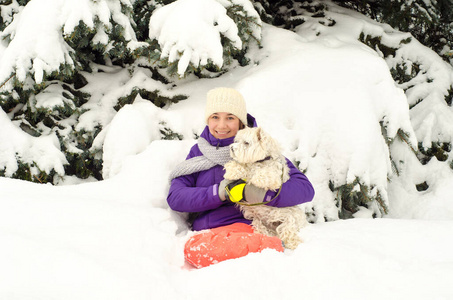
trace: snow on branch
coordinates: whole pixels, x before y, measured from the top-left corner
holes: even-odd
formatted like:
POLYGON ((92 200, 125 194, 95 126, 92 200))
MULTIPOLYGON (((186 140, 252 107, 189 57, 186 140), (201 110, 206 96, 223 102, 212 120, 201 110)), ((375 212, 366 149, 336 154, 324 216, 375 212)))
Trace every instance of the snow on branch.
MULTIPOLYGON (((234 49, 238 50, 242 50, 244 46, 240 36, 237 24, 228 15, 225 6, 229 6, 233 5, 233 1, 222 1, 223 4, 215 0, 179 0, 156 10, 151 18, 149 27, 150 31, 149 35, 151 39, 157 39, 162 49, 161 59, 167 58, 170 63, 178 61, 178 75, 183 76, 190 63, 196 68, 207 65, 210 61, 221 69, 224 63, 223 54, 222 37, 230 41, 234 49)), ((241 5, 247 13, 252 15, 255 19, 259 20, 258 15, 251 5, 249 1, 241 1, 236 5, 241 5)))
POLYGON ((64 155, 60 150, 60 145, 56 135, 52 134, 46 136, 32 137, 14 125, 4 111, 0 108, 0 126, 2 129, 0 133, 0 170, 7 176, 13 176, 18 170, 20 164, 25 164, 29 166, 29 172, 33 175, 38 175, 41 170, 48 174, 53 170, 60 175, 64 175, 64 165, 68 163, 64 155))
POLYGON ((448 102, 451 98, 453 86, 453 68, 432 50, 423 45, 408 33, 403 33, 393 30, 385 31, 376 26, 369 25, 363 28, 366 35, 362 34, 361 39, 366 44, 378 50, 386 48, 386 51, 379 51, 387 63, 398 86, 405 91, 410 110, 411 122, 415 132, 416 138, 423 148, 429 149, 433 143, 451 143, 453 139, 453 129, 451 125, 453 121, 453 110, 448 102))
POLYGON ((0 63, 2 66, 0 73, 0 81, 3 81, 14 73, 19 81, 24 82, 28 73, 34 74, 35 81, 39 84, 43 81, 44 72, 51 72, 58 69, 61 64, 65 64, 73 65, 73 61, 70 55, 70 49, 64 41, 60 31, 59 16, 60 6, 57 1, 49 0, 36 0, 28 3, 21 12, 16 14, 13 21, 3 32, 1 38, 9 37, 12 40, 1 56, 0 63))
MULTIPOLYGON (((137 47, 134 43, 136 39, 134 31, 127 16, 122 11, 122 7, 132 7, 129 0, 117 1, 68 0, 64 1, 56 0, 35 0, 29 2, 21 11, 15 14, 13 20, 0 35, 0 39, 10 41, 4 50, 0 52, 0 82, 6 81, 13 73, 20 82, 25 82, 27 76, 33 76, 35 82, 39 84, 43 82, 45 76, 60 71, 62 67, 73 70, 77 62, 73 61, 74 51, 68 44, 65 39, 70 39, 77 26, 81 23, 85 24, 92 31, 102 29, 101 35, 112 28, 111 21, 117 22, 124 30, 124 37, 126 41, 130 41, 132 47, 137 47)), ((103 41, 106 45, 108 40, 98 38, 95 42, 99 43, 103 41)))

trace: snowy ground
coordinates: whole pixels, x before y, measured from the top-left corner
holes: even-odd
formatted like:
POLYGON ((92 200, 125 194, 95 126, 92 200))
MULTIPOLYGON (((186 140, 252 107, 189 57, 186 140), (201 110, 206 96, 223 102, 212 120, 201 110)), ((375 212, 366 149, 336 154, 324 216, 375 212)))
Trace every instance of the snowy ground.
MULTIPOLYGON (((164 156, 180 157, 185 151, 179 142, 163 141, 152 143, 144 152, 127 160, 121 173, 103 182, 61 186, 40 185, 0 177, 0 238, 2 245, 0 252, 0 299, 212 299, 412 299, 452 299, 451 279, 453 275, 453 220, 389 219, 359 219, 313 224, 301 231, 304 243, 295 250, 282 253, 267 251, 198 270, 192 269, 184 264, 182 253, 183 244, 190 234, 180 216, 166 208, 159 186, 167 186, 166 175, 174 163, 160 159, 164 156)), ((452 196, 440 193, 439 198, 452 196)))
MULTIPOLYGON (((378 124, 385 116, 390 134, 400 128, 413 132, 405 95, 393 82, 385 62, 374 51, 357 41, 357 30, 381 30, 381 25, 342 13, 337 18, 331 33, 316 34, 328 28, 317 23, 305 22, 297 34, 264 25, 262 50, 250 50, 250 57, 258 63, 242 68, 236 68, 216 79, 185 79, 165 92, 188 95, 189 99, 164 109, 157 108, 148 101, 138 99, 112 116, 111 102, 137 85, 152 90, 155 86, 144 70, 137 69, 130 80, 128 70, 111 68, 105 72, 87 76, 90 83, 84 89, 93 96, 88 105, 105 111, 92 111, 79 120, 79 126, 89 126, 94 115, 101 115, 105 126, 95 143, 104 147, 104 181, 80 183, 68 177, 60 186, 41 185, 0 177, 0 299, 78 299, 380 299, 453 299, 451 284, 453 273, 453 175, 447 164, 434 159, 422 167, 404 144, 392 146, 393 154, 405 162, 402 176, 386 181, 390 169, 388 150, 378 124), (298 161, 316 188, 316 196, 312 204, 320 219, 300 232, 305 242, 295 250, 282 253, 266 251, 199 270, 192 269, 183 262, 183 245, 190 234, 183 216, 171 211, 166 204, 169 173, 186 155, 194 140, 194 134, 202 131, 206 91, 217 86, 230 86, 239 89, 247 100, 247 107, 261 125, 281 142, 288 158, 298 161), (371 219, 369 211, 360 211, 360 219, 322 223, 322 216, 331 217, 337 213, 327 182, 331 180, 339 185, 358 175, 387 195, 390 212, 384 219, 371 219), (159 125, 162 121, 185 137, 183 141, 159 141, 159 125), (429 190, 416 192, 415 184, 429 182, 429 190)), ((26 138, 24 132, 12 130, 0 132, 0 149, 26 154, 41 146, 33 155, 43 158, 47 165, 57 164, 55 156, 42 154, 48 149, 56 150, 54 142, 26 138)), ((0 128, 12 125, 7 115, 0 111, 0 128)))
POLYGON ((450 199, 453 189, 451 177, 448 185, 411 210, 406 207, 398 211, 400 219, 360 219, 313 224, 301 232, 304 242, 298 249, 281 254, 269 251, 226 262, 201 270, 195 270, 185 266, 182 255, 182 247, 189 234, 182 218, 166 208, 163 191, 168 184, 167 175, 175 163, 161 157, 182 157, 191 143, 168 141, 155 141, 141 154, 127 158, 119 175, 103 182, 61 186, 40 185, 0 177, 0 239, 2 243, 0 250, 0 299, 213 299, 270 299, 307 297, 316 299, 451 299, 453 292, 450 285, 453 274, 453 220, 441 220, 445 210, 441 199, 450 199), (408 216, 415 211, 420 219, 404 219, 405 209, 408 216), (428 214, 422 216, 423 206, 428 214))

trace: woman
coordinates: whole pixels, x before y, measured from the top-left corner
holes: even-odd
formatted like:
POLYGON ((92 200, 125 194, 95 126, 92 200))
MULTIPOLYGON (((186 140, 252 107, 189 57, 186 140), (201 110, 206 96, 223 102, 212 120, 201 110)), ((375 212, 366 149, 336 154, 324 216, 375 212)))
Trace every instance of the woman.
MULTIPOLYGON (((170 176, 172 180, 167 202, 173 210, 181 212, 189 212, 191 225, 194 231, 209 229, 190 238, 185 246, 185 257, 188 262, 198 268, 207 266, 228 259, 244 256, 251 252, 260 252, 268 247, 283 252, 282 242, 276 237, 270 237, 255 233, 250 225, 251 221, 244 218, 237 205, 229 200, 225 192, 226 184, 232 189, 231 183, 223 178, 224 172, 223 165, 231 159, 229 155, 229 145, 233 143, 236 133, 245 126, 256 127, 255 119, 247 113, 244 99, 238 91, 230 88, 217 88, 208 92, 205 116, 207 125, 201 135, 197 144, 192 147, 185 161, 176 168, 170 176)), ((242 185, 244 197, 250 203, 257 203, 272 200, 268 205, 279 207, 292 206, 311 201, 314 195, 314 190, 307 177, 296 168, 288 159, 287 161, 290 171, 290 179, 282 185, 280 192, 276 197, 276 192, 263 190, 252 185, 242 185)))

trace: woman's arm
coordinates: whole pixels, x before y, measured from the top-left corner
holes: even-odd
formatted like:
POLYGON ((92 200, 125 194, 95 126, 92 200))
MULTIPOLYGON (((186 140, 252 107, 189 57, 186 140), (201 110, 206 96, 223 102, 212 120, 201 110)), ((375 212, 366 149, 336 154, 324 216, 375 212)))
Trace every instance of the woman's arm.
POLYGON ((218 184, 206 187, 195 187, 195 176, 193 174, 178 177, 172 180, 168 196, 167 197, 167 201, 171 209, 181 212, 198 212, 215 209, 219 207, 223 204, 218 195, 218 184))
MULTIPOLYGON (((268 204, 269 206, 282 207, 292 206, 300 204, 311 201, 313 198, 315 193, 312 185, 306 176, 300 171, 286 158, 288 166, 290 169, 290 179, 283 184, 280 192, 277 197, 268 204)), ((264 199, 264 202, 268 201, 274 198, 277 194, 277 192, 268 191, 264 199)))

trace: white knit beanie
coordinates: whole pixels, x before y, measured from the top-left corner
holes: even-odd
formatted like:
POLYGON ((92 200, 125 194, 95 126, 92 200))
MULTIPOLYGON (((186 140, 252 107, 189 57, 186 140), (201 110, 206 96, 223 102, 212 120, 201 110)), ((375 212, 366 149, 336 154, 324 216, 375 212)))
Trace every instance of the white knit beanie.
POLYGON ((210 116, 214 113, 225 112, 230 113, 238 117, 241 122, 247 127, 247 114, 245 101, 242 95, 236 90, 231 88, 220 87, 210 90, 207 94, 207 100, 205 116, 206 122, 207 123, 210 116))

